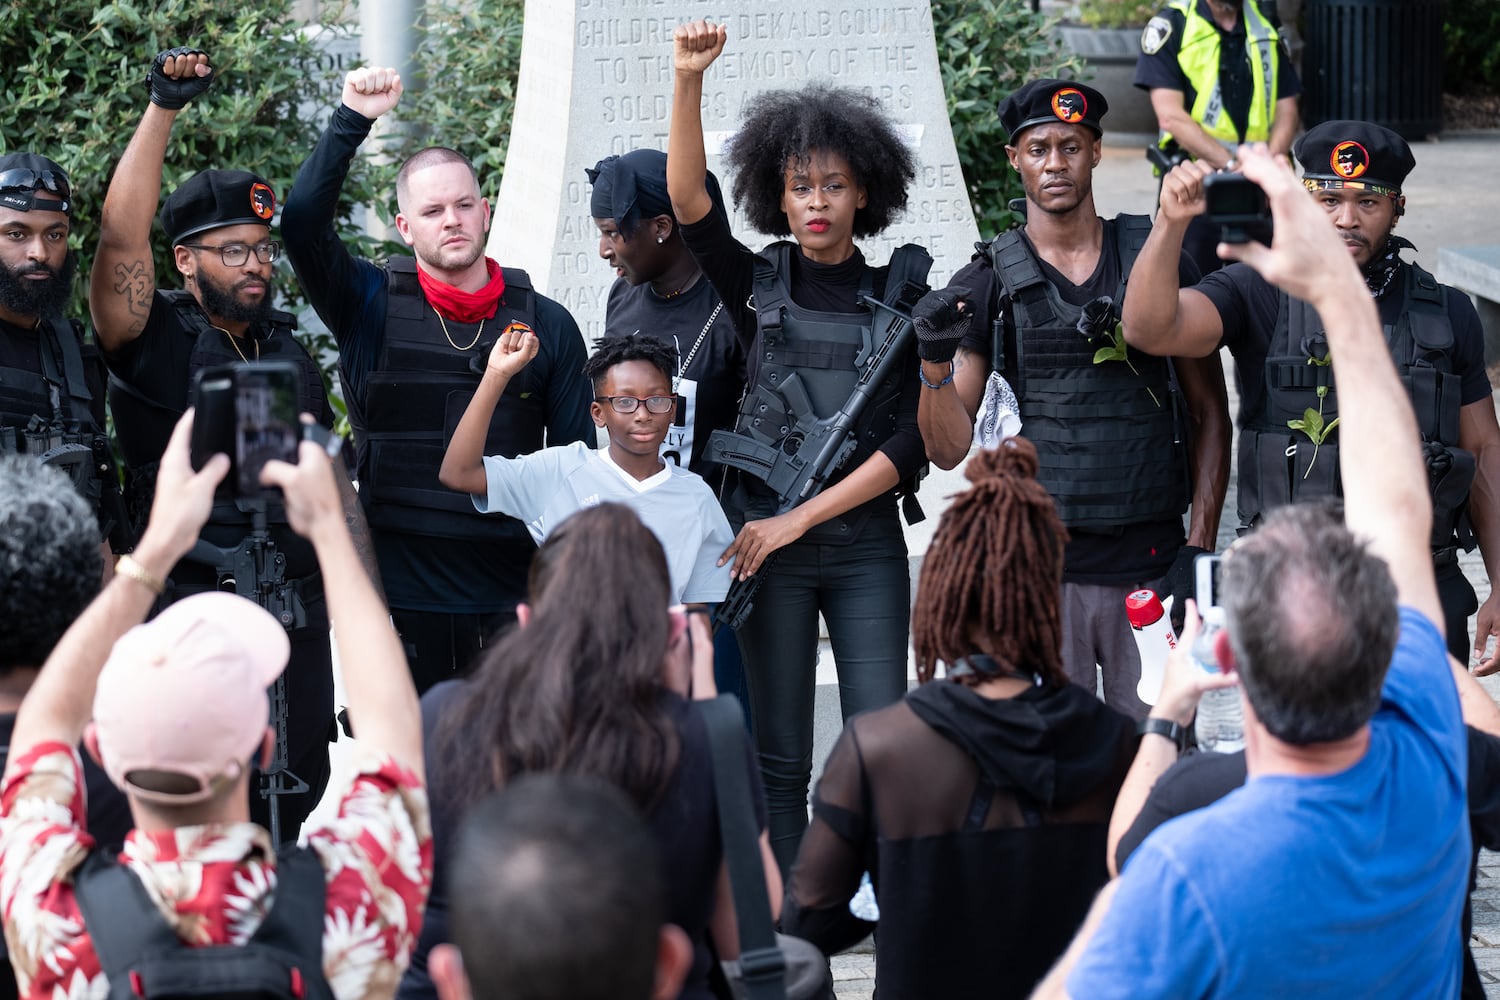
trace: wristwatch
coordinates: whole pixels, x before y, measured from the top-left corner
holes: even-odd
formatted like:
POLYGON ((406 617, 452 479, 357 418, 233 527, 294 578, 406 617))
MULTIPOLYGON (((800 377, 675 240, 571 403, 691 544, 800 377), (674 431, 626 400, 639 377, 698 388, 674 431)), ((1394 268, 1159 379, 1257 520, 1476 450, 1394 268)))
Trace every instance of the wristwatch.
POLYGON ((1148 717, 1139 721, 1136 727, 1137 734, 1141 736, 1152 734, 1160 735, 1172 741, 1180 753, 1183 748, 1185 740, 1185 730, 1179 723, 1174 720, 1158 717, 1148 717))

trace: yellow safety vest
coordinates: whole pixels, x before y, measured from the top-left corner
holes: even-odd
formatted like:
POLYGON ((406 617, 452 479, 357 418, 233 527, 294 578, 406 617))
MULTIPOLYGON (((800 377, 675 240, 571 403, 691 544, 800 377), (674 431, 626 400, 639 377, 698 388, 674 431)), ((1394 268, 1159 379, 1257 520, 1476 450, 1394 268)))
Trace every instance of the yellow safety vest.
MULTIPOLYGON (((1219 84, 1221 37, 1217 22, 1198 13, 1198 0, 1170 0, 1168 6, 1183 13, 1185 20, 1178 56, 1179 66, 1197 94, 1190 115, 1211 136, 1229 145, 1241 142, 1237 127, 1225 110, 1219 84)), ((1253 90, 1244 142, 1266 141, 1269 137, 1278 84, 1277 30, 1261 12, 1256 0, 1247 0, 1240 11, 1246 33, 1246 53, 1252 69, 1253 90)), ((1170 134, 1162 132, 1160 143, 1164 148, 1171 140, 1170 134)))

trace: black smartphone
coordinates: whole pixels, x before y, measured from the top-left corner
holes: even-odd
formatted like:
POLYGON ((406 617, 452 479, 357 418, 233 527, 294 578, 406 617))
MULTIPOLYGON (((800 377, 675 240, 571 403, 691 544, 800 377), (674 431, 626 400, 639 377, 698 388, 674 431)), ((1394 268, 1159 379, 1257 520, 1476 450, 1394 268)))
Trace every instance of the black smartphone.
POLYGON ((1206 215, 1210 222, 1221 227, 1221 241, 1228 243, 1243 243, 1255 240, 1269 245, 1272 237, 1272 218, 1268 199, 1259 185, 1238 173, 1214 173, 1204 178, 1204 189, 1206 204, 1206 215))
POLYGON ((196 414, 191 444, 191 462, 197 470, 215 453, 226 453, 232 461, 226 481, 236 497, 247 498, 274 496, 278 490, 260 484, 260 475, 267 461, 280 460, 296 464, 298 445, 302 437, 298 402, 299 372, 294 364, 279 362, 264 362, 248 364, 235 364, 205 370, 198 380, 195 395, 196 414))

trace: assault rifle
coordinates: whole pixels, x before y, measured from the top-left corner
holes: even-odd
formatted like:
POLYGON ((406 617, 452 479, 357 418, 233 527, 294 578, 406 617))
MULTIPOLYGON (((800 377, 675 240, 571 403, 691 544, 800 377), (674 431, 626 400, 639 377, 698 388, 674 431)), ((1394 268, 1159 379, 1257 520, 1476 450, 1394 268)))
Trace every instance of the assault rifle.
MULTIPOLYGON (((293 583, 285 579, 286 558, 269 536, 265 501, 252 501, 252 531, 234 548, 221 548, 199 539, 187 558, 216 568, 220 590, 230 591, 256 603, 272 615, 289 631, 306 625, 306 614, 301 597, 293 583)), ((283 670, 270 689, 270 706, 274 737, 273 758, 261 774, 260 796, 268 801, 271 840, 276 847, 282 847, 278 798, 285 795, 308 793, 310 786, 289 769, 288 709, 285 674, 283 670)))
MULTIPOLYGON (((915 253, 894 255, 884 301, 865 293, 860 300, 875 316, 854 361, 860 375, 848 400, 831 417, 818 418, 800 378, 795 372, 784 379, 778 389, 756 386, 751 393, 777 394, 794 423, 776 444, 766 444, 742 433, 717 430, 710 435, 705 458, 739 469, 765 482, 776 493, 778 516, 817 495, 857 447, 856 427, 881 383, 906 356, 914 331, 910 314, 917 301, 930 290, 924 280, 933 261, 921 247, 913 247, 915 253), (898 257, 906 266, 898 269, 898 257)), ((776 557, 773 551, 754 575, 733 582, 714 616, 714 624, 739 628, 753 607, 753 597, 776 557)))

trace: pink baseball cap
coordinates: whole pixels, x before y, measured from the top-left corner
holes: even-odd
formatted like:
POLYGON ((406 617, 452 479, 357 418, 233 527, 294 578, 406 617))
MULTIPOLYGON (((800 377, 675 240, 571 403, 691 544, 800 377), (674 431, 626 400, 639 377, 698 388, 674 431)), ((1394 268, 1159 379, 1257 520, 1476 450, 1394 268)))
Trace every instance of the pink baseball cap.
POLYGON ((127 632, 116 643, 99 676, 93 707, 95 732, 106 772, 117 786, 145 800, 172 805, 200 802, 212 798, 223 779, 236 780, 261 744, 269 719, 268 689, 289 662, 289 641, 284 629, 271 614, 250 601, 229 593, 208 592, 190 596, 167 607, 154 619, 127 632), (144 787, 131 779, 133 774, 146 771, 181 775, 186 780, 181 791, 144 787))

